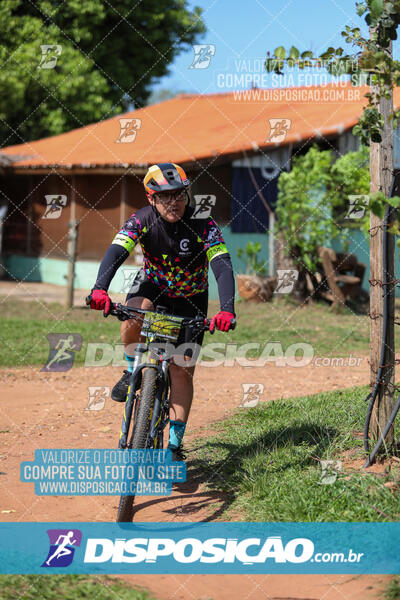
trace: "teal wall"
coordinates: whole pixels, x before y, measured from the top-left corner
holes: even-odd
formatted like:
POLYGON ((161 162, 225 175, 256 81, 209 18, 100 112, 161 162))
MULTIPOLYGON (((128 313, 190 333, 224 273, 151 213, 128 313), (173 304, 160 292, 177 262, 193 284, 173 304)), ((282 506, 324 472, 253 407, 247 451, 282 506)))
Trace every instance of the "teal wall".
MULTIPOLYGON (((240 260, 237 256, 237 251, 239 247, 245 248, 246 245, 249 241, 253 243, 257 242, 261 242, 261 251, 259 255, 259 261, 265 261, 266 272, 268 272, 268 262, 269 258, 268 243, 269 238, 268 234, 254 233, 232 233, 230 227, 227 227, 221 227, 223 236, 231 257, 234 271, 236 273, 244 273, 246 270, 246 260, 242 258, 240 260)), ((217 284, 210 268, 209 285, 209 289, 210 299, 218 299, 217 284)))
MULTIPOLYGON (((67 261, 62 259, 42 258, 32 258, 14 255, 4 256, 4 264, 9 273, 17 280, 42 282, 65 286, 67 274, 67 261)), ((232 234, 229 227, 222 228, 225 241, 230 252, 235 272, 245 272, 246 262, 237 258, 237 249, 241 246, 245 246, 248 241, 261 242, 262 246, 262 259, 268 261, 268 235, 258 234, 232 234)), ((77 260, 75 268, 75 287, 82 289, 91 289, 95 281, 100 262, 92 261, 83 261, 77 260)), ((123 286, 123 275, 121 269, 116 274, 110 286, 110 292, 119 293, 123 286)), ((218 293, 215 279, 210 269, 209 286, 210 299, 218 300, 218 293)))
MULTIPOLYGON (((13 255, 9 255, 4 258, 5 267, 15 279, 29 281, 41 281, 65 286, 66 282, 67 270, 67 261, 58 259, 44 258, 30 258, 13 255)), ((237 249, 245 246, 248 241, 261 243, 262 247, 259 259, 265 261, 267 270, 269 254, 268 249, 268 234, 232 234, 229 227, 222 227, 223 235, 231 256, 235 273, 245 272, 246 266, 246 260, 237 258, 237 249)), ((367 268, 363 286, 368 291, 369 265, 369 245, 364 235, 360 230, 350 230, 348 251, 357 255, 359 261, 365 263, 367 268)), ((95 261, 76 261, 75 288, 90 289, 94 283, 100 263, 95 261)), ((119 292, 123 286, 123 275, 120 268, 109 287, 111 292, 119 292)), ((216 281, 210 269, 209 287, 210 291, 210 299, 218 299, 216 281)), ((400 273, 399 253, 396 249, 396 272, 400 273)), ((332 246, 338 252, 341 248, 339 241, 334 239, 332 246)), ((397 294, 400 294, 400 290, 396 288, 397 294)))
MULTIPOLYGON (((4 263, 6 268, 11 275, 17 280, 32 281, 40 281, 53 284, 65 286, 67 274, 67 261, 62 259, 40 258, 30 258, 13 255, 5 256, 4 263)), ((77 260, 75 267, 75 287, 82 289, 91 289, 95 281, 100 263, 95 261, 81 261, 77 260)), ((115 276, 110 287, 110 291, 115 292, 119 292, 123 286, 123 275, 120 269, 115 276)))

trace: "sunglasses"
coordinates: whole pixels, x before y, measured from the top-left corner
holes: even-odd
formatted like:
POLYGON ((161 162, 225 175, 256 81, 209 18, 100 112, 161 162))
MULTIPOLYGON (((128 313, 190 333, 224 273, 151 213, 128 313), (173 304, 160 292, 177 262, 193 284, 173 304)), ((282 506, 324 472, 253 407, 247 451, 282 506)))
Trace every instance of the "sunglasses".
POLYGON ((182 202, 180 201, 185 201, 186 199, 185 191, 179 191, 179 192, 168 194, 163 195, 155 194, 156 197, 159 202, 165 206, 166 206, 170 204, 175 201, 182 202))

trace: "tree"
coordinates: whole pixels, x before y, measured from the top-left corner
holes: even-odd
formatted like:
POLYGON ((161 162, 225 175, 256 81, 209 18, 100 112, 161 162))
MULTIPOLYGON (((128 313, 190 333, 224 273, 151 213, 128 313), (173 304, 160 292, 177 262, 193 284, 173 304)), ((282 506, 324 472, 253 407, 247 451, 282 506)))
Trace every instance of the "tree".
MULTIPOLYGON (((346 153, 333 163, 331 171, 331 178, 329 182, 330 194, 332 204, 336 207, 342 207, 343 211, 347 211, 348 205, 348 199, 350 195, 364 195, 368 194, 370 186, 369 159, 369 152, 367 147, 361 146, 358 151, 346 153)), ((345 216, 342 211, 341 216, 345 216)))
POLYGON ((306 270, 314 274, 319 261, 318 246, 329 246, 334 238, 338 238, 344 243, 348 233, 346 226, 349 222, 344 219, 348 211, 349 196, 369 194, 369 164, 367 148, 361 147, 359 151, 346 154, 335 161, 333 153, 328 150, 319 150, 317 146, 312 146, 306 154, 293 158, 291 171, 282 173, 279 178, 276 211, 277 220, 284 239, 287 252, 299 271, 306 270))
POLYGON ((205 30, 200 8, 189 9, 187 0, 150 0, 134 3, 129 0, 96 0, 53 2, 49 0, 39 0, 35 3, 22 0, 1 0, 0 8, 0 145, 4 146, 59 133, 113 116, 132 107, 144 107, 152 84, 168 72, 168 66, 185 46, 194 43, 205 30), (48 58, 55 59, 55 66, 49 68, 42 54, 44 45, 50 46, 48 58))
MULTIPOLYGON (((400 85, 400 62, 392 58, 392 40, 397 39, 397 29, 400 23, 400 0, 366 0, 356 4, 358 16, 365 15, 365 20, 369 28, 369 39, 363 36, 360 28, 347 26, 342 34, 346 42, 353 44, 356 50, 353 55, 345 54, 344 49, 330 47, 317 58, 308 50, 300 54, 299 50, 293 46, 288 52, 281 46, 275 49, 272 57, 267 56, 266 69, 281 74, 285 64, 297 65, 301 69, 311 66, 323 66, 333 75, 349 74, 357 84, 364 79, 370 84, 370 91, 366 95, 368 102, 358 123, 353 132, 365 142, 371 144, 370 159, 371 178, 370 193, 370 219, 371 241, 370 245, 371 281, 375 284, 371 287, 370 304, 371 326, 370 334, 371 384, 373 385, 379 373, 378 386, 379 390, 371 421, 373 438, 378 438, 384 429, 394 405, 394 287, 395 283, 394 264, 394 232, 400 233, 400 224, 392 207, 400 207, 400 198, 389 198, 393 168, 393 128, 397 123, 400 112, 393 109, 393 88, 400 85), (384 305, 387 309, 385 339, 382 340, 384 305), (383 249, 384 232, 388 231, 384 270, 383 249), (387 216, 387 222, 382 220, 384 210, 387 216), (381 346, 385 354, 380 358, 381 346), (379 287, 384 287, 384 295, 379 287)), ((391 426, 386 439, 387 447, 393 446, 394 432, 391 426)))
POLYGON ((330 151, 320 151, 315 145, 305 155, 293 158, 291 171, 281 173, 278 182, 278 198, 276 208, 276 216, 280 229, 283 233, 287 250, 299 271, 315 269, 317 260, 317 246, 330 241, 335 235, 337 230, 331 218, 331 207, 324 202, 331 172, 332 155, 330 151))
POLYGON ((191 93, 183 90, 175 90, 167 88, 159 88, 161 89, 153 90, 147 100, 147 105, 150 105, 172 99, 181 94, 186 94, 191 93))
MULTIPOLYGON (((345 26, 345 30, 341 34, 347 43, 353 44, 357 51, 352 55, 345 53, 344 48, 330 47, 316 58, 310 50, 301 52, 293 45, 288 52, 282 45, 275 49, 271 57, 269 52, 265 64, 267 71, 282 74, 285 65, 302 69, 313 67, 326 68, 329 73, 334 76, 349 75, 353 84, 357 85, 361 82, 369 83, 371 90, 366 95, 368 102, 358 123, 354 128, 354 134, 360 136, 362 141, 366 146, 371 141, 376 143, 381 142, 384 122, 378 106, 380 98, 388 98, 393 89, 394 85, 400 86, 400 61, 394 60, 389 50, 391 46, 391 41, 397 39, 397 29, 400 22, 400 0, 365 0, 356 4, 358 16, 365 15, 365 20, 371 30, 369 39, 363 36, 359 27, 345 26)), ((391 116, 395 125, 400 114, 400 109, 394 110, 391 116)))

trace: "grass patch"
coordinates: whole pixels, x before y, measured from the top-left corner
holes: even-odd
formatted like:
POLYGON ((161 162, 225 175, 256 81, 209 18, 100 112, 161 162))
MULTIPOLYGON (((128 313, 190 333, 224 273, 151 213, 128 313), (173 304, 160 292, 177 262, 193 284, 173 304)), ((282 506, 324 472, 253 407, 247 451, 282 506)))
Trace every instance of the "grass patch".
POLYGON ((386 589, 383 596, 383 600, 400 600, 400 579, 396 577, 396 578, 392 579, 386 589))
POLYGON ((120 343, 120 332, 119 323, 113 319, 100 321, 100 316, 98 313, 99 323, 87 322, 83 320, 68 320, 62 321, 43 319, 33 319, 11 318, 2 319, 0 353, 0 365, 21 367, 31 365, 44 365, 48 359, 49 346, 46 334, 57 333, 67 333, 80 334, 82 338, 82 345, 80 351, 76 351, 74 364, 78 366, 84 364, 85 360, 87 344, 90 342, 114 344, 120 343))
POLYGON ((106 576, 70 575, 0 575, 0 596, 2 600, 39 600, 79 600, 83 599, 110 600, 116 598, 120 600, 152 600, 152 596, 145 590, 133 588, 123 581, 106 576))
POLYGON ((366 387, 326 393, 295 399, 268 402, 251 409, 240 409, 231 418, 216 424, 216 435, 201 441, 201 447, 194 451, 194 469, 200 473, 207 473, 207 488, 227 493, 223 519, 232 518, 251 521, 395 521, 400 519, 400 494, 384 486, 385 481, 400 480, 400 474, 397 468, 382 476, 366 473, 356 469, 340 472, 332 485, 321 484, 321 459, 340 460, 347 458, 364 460, 364 453, 359 433, 362 429, 366 408, 365 398, 368 391, 366 387))
POLYGON ((288 300, 284 301, 279 300, 264 304, 251 304, 240 301, 237 305, 238 325, 236 330, 229 334, 229 341, 243 343, 255 341, 277 341, 281 343, 284 351, 291 344, 300 342, 311 344, 314 350, 314 354, 320 356, 348 356, 350 347, 353 355, 369 353, 369 317, 365 315, 358 315, 349 309, 345 309, 339 314, 331 311, 325 303, 318 303, 308 306, 301 306, 288 300))
MULTIPOLYGON (((251 304, 240 301, 236 306, 238 324, 236 329, 228 335, 220 332, 205 335, 205 342, 226 342, 240 344, 251 342, 260 342, 261 352, 267 342, 281 342, 284 353, 289 345, 298 342, 312 344, 316 356, 357 356, 369 354, 369 317, 355 314, 350 310, 345 310, 339 315, 329 310, 328 306, 323 304, 301 307, 288 301, 275 301, 265 304, 251 304)), ((92 311, 85 307, 77 307, 68 310, 59 303, 25 302, 17 300, 3 302, 0 296, 2 308, 2 324, 0 338, 0 366, 12 366, 43 365, 46 361, 48 354, 48 344, 46 336, 49 333, 79 333, 82 337, 82 349, 76 353, 75 365, 82 365, 85 359, 87 343, 92 342, 115 344, 120 342, 120 323, 113 317, 104 320, 101 311, 92 311)), ((209 308, 209 316, 220 310, 218 302, 211 300, 209 308)), ((252 351, 246 356, 253 357, 259 356, 260 352, 252 351)), ((400 343, 400 328, 396 328, 397 343, 400 343)))

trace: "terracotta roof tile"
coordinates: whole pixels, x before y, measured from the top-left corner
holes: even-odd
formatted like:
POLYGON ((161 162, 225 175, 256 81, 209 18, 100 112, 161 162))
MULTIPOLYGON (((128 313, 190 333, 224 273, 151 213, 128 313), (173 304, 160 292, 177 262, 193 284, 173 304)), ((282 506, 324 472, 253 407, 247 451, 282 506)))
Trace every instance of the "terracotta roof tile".
MULTIPOLYGON (((165 161, 183 163, 220 155, 235 154, 265 147, 275 147, 275 143, 266 141, 269 134, 269 118, 291 119, 291 126, 284 143, 294 143, 319 136, 324 137, 342 132, 354 126, 366 102, 364 95, 368 90, 367 86, 359 87, 329 85, 325 87, 310 87, 267 90, 261 89, 243 91, 240 100, 234 92, 208 95, 184 95, 59 135, 1 149, 8 155, 17 154, 26 158, 17 162, 15 166, 54 167, 142 166, 165 161), (119 120, 128 118, 141 119, 141 126, 137 130, 135 139, 132 143, 117 142, 120 132, 119 120), (260 101, 244 99, 246 95, 260 97, 260 101), (329 101, 324 100, 324 94, 329 96, 329 101), (271 97, 272 91, 279 99, 271 97)), ((400 92, 395 89, 395 104, 399 106, 400 92)))

